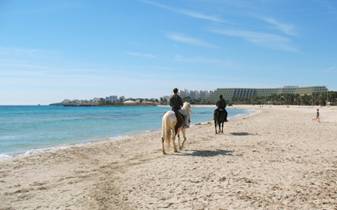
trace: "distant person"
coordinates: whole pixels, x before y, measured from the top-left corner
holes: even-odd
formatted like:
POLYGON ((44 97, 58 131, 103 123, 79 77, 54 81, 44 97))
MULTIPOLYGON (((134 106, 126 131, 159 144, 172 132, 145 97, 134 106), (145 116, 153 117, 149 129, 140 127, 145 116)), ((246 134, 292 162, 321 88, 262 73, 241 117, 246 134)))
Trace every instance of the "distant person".
POLYGON ((320 116, 319 109, 316 109, 316 117, 315 117, 312 119, 320 123, 320 116))
POLYGON ((319 122, 320 122, 320 116, 319 109, 317 109, 316 112, 316 121, 319 122))
POLYGON ((180 111, 183 105, 183 101, 181 97, 178 94, 178 89, 176 88, 173 89, 173 94, 170 99, 169 102, 170 105, 172 109, 175 113, 177 120, 176 128, 177 128, 181 127, 184 123, 184 117, 182 113, 180 111))

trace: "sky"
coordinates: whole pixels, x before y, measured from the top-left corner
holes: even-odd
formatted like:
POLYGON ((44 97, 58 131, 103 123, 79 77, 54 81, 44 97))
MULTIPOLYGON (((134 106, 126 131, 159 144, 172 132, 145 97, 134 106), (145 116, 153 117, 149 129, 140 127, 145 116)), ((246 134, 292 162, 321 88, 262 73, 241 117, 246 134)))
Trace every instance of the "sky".
POLYGON ((0 0, 0 104, 47 104, 68 99, 87 99, 112 95, 131 97, 159 97, 170 94, 174 86, 183 89, 212 90, 219 88, 246 87, 258 88, 277 87, 288 85, 308 86, 317 85, 324 85, 333 90, 337 90, 337 0, 164 0, 102 0, 98 1, 86 0, 32 0, 28 1, 12 0, 0 0))

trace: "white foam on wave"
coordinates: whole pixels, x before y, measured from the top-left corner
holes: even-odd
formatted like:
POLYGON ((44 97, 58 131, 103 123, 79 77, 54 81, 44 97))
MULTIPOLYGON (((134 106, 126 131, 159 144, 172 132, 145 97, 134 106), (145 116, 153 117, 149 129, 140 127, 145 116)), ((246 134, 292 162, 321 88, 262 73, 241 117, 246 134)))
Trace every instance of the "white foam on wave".
POLYGON ((17 156, 28 156, 36 154, 39 154, 47 152, 54 152, 58 150, 61 150, 66 149, 74 145, 69 144, 71 145, 60 145, 52 146, 44 148, 42 148, 32 149, 20 154, 17 154, 17 156))
POLYGON ((60 150, 66 149, 71 147, 75 145, 74 144, 70 144, 68 145, 60 145, 52 146, 44 148, 41 148, 31 149, 24 152, 19 152, 11 154, 0 154, 0 161, 3 160, 7 160, 12 158, 21 157, 27 157, 33 155, 39 154, 47 152, 54 152, 60 150))
POLYGON ((131 138, 130 136, 126 135, 122 136, 118 136, 106 138, 96 139, 91 139, 90 141, 82 143, 77 143, 62 145, 58 145, 42 148, 37 148, 28 150, 24 152, 20 152, 11 154, 12 155, 6 154, 0 154, 0 161, 2 160, 6 160, 17 157, 27 157, 33 155, 40 154, 48 152, 56 152, 56 151, 68 149, 74 147, 79 147, 87 145, 94 144, 99 142, 103 142, 107 140, 109 141, 113 140, 114 141, 119 141, 131 138))
POLYGON ((0 162, 2 160, 6 160, 12 158, 12 156, 5 154, 0 154, 0 162))
POLYGON ((124 140, 132 137, 128 135, 121 135, 119 136, 109 137, 108 140, 119 141, 124 140))

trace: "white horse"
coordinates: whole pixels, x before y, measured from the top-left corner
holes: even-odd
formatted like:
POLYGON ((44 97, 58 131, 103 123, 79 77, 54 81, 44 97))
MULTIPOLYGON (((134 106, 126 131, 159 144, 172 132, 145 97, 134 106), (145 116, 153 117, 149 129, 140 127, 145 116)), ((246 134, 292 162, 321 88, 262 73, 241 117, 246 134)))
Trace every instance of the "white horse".
POLYGON ((178 145, 180 150, 183 149, 184 144, 187 138, 186 139, 186 134, 185 129, 186 129, 185 125, 186 123, 189 127, 191 116, 191 106, 188 102, 184 102, 181 112, 185 117, 185 123, 179 128, 178 129, 177 134, 175 131, 175 127, 177 123, 177 119, 175 114, 173 111, 169 111, 165 113, 162 119, 162 150, 163 154, 166 154, 165 149, 164 142, 168 142, 167 143, 169 146, 172 139, 174 150, 174 152, 177 152, 177 148, 175 142, 175 137, 178 133, 178 145), (184 139, 182 144, 180 146, 180 137, 179 132, 181 131, 184 139))

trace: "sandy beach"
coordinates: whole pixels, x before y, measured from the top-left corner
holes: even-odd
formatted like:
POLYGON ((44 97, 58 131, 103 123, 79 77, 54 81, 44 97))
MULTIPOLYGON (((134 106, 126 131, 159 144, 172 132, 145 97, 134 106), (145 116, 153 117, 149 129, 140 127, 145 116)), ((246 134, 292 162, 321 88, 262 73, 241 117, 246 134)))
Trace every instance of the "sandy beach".
POLYGON ((0 209, 337 209, 337 107, 321 107, 321 124, 311 120, 315 115, 315 107, 298 107, 246 106, 245 108, 255 109, 256 113, 251 116, 233 120, 225 124, 224 134, 216 135, 212 124, 194 126, 187 131, 188 138, 185 149, 178 153, 171 153, 165 156, 161 152, 160 131, 152 132, 134 136, 118 141, 105 141, 35 154, 0 161, 0 209))

